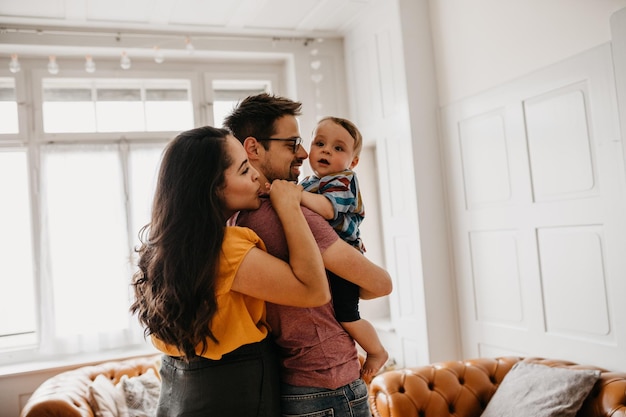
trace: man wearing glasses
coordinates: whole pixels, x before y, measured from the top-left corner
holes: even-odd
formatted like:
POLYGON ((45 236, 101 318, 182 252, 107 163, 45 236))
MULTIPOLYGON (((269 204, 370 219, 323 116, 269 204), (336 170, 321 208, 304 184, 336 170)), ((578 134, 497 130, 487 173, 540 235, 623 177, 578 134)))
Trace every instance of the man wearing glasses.
MULTIPOLYGON (((360 377, 360 365, 354 341, 335 319, 331 302, 323 306, 314 308, 298 308, 267 303, 267 322, 278 346, 281 380, 281 406, 283 415, 310 415, 323 412, 327 415, 359 417, 370 416, 367 387, 360 377)), ((277 179, 297 181, 303 161, 309 156, 303 147, 296 116, 300 115, 301 104, 290 99, 263 94, 245 98, 223 123, 243 144, 251 164, 259 173, 259 183, 270 183, 277 179)), ((327 269, 359 286, 361 298, 374 298, 389 294, 391 290, 390 275, 341 239, 325 219, 304 207, 303 212, 317 242, 327 269)), ((269 253, 288 261, 287 247, 281 224, 268 199, 264 198, 258 210, 239 213, 237 225, 251 228, 262 238, 269 253)))
MULTIPOLYGON (((287 138, 256 138, 257 142, 261 143, 267 155, 280 155, 280 160, 290 155, 283 151, 287 148, 292 155, 292 160, 289 166, 289 170, 287 174, 283 174, 280 170, 276 172, 270 169, 267 172, 270 183, 275 179, 285 179, 291 181, 297 182, 302 162, 309 156, 302 146, 302 138, 298 136, 287 138), (276 149, 276 146, 270 153, 270 148, 266 144, 273 141, 280 142, 279 146, 283 149, 276 149)), ((281 130, 286 132, 295 131, 290 119, 285 118, 276 122, 277 130, 279 136, 281 130)), ((299 129, 296 123, 295 130, 299 129)))
POLYGON ((301 104, 287 99, 277 100, 265 93, 255 96, 251 96, 243 100, 235 110, 225 119, 224 124, 244 145, 249 154, 250 161, 265 179, 269 183, 276 179, 282 179, 292 181, 297 181, 303 161, 309 156, 306 150, 301 146, 302 141, 296 116, 300 115, 301 104))

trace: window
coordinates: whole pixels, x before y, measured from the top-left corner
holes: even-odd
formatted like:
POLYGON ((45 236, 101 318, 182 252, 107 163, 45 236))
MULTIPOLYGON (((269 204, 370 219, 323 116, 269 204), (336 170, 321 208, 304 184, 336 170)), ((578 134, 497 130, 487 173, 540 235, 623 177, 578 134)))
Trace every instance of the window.
MULTIPOLYGON (((52 340, 72 340, 72 350, 87 351, 93 346, 114 347, 126 338, 136 319, 129 317, 128 308, 132 298, 130 279, 134 269, 133 248, 138 242, 129 237, 135 236, 140 224, 145 224, 149 219, 149 202, 154 190, 154 180, 163 145, 132 147, 124 143, 113 144, 47 145, 41 149, 43 200, 46 204, 42 229, 45 233, 43 249, 48 261, 44 263, 43 277, 53 290, 51 299, 47 300, 50 313, 49 321, 52 340)), ((54 343, 47 347, 53 352, 59 348, 54 343)))
POLYGON ((223 126, 223 120, 233 109, 237 105, 239 101, 248 96, 270 91, 270 83, 266 81, 238 80, 215 80, 212 82, 213 90, 213 118, 215 125, 219 127, 223 126))
POLYGON ((0 285, 3 289, 0 293, 0 324, 0 350, 9 349, 19 346, 31 346, 36 343, 35 296, 20 297, 19 294, 35 295, 33 270, 34 260, 32 239, 31 208, 30 200, 27 155, 25 149, 0 149, 0 195, 4 196, 0 209, 0 285))
POLYGON ((44 131, 48 133, 89 132, 137 132, 182 131, 193 127, 193 108, 191 100, 189 80, 83 79, 68 79, 46 78, 42 81, 43 95, 43 117, 44 131))
POLYGON ((18 114, 15 87, 15 82, 13 78, 0 78, 0 115, 2 115, 2 123, 0 123, 0 134, 13 134, 18 133, 18 114))
MULTIPOLYGON (((32 97, 20 91, 13 78, 0 78, 0 183, 0 195, 4 197, 0 206, 0 284, 7 291, 0 291, 0 317, 11 319, 0 321, 0 364, 55 358, 148 344, 137 319, 128 310, 133 297, 131 278, 135 269, 139 230, 148 222, 161 154, 167 142, 179 132, 205 123, 193 118, 201 100, 191 92, 214 88, 213 83, 197 85, 193 73, 186 77, 119 78, 84 76, 53 78, 43 73, 32 77, 32 97), (17 97, 26 97, 26 117, 35 127, 27 132, 19 132, 17 97)), ((235 103, 247 95, 269 90, 269 82, 238 81, 230 83, 225 79, 210 92, 221 106, 218 115, 220 123, 235 103)), ((199 115, 207 120, 213 115, 199 115)))

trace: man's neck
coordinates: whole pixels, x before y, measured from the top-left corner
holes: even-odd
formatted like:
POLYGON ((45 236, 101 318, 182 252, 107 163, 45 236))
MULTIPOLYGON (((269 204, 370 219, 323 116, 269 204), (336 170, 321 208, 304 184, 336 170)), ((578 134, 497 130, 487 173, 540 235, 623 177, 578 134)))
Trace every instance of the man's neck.
POLYGON ((267 190, 266 188, 266 184, 271 185, 271 182, 262 174, 261 174, 259 170, 259 176, 258 180, 261 185, 261 186, 264 191, 269 191, 269 187, 267 190))

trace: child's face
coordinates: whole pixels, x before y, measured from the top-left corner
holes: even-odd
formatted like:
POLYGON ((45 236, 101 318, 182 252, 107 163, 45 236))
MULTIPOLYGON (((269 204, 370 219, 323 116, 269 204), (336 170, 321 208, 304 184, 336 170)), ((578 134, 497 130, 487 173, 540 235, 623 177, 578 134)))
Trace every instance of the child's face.
POLYGON ((311 167, 317 176, 321 177, 355 167, 358 162, 358 157, 354 157, 354 151, 355 141, 346 129, 331 120, 324 120, 318 124, 314 132, 314 136, 310 147, 309 158, 311 167))

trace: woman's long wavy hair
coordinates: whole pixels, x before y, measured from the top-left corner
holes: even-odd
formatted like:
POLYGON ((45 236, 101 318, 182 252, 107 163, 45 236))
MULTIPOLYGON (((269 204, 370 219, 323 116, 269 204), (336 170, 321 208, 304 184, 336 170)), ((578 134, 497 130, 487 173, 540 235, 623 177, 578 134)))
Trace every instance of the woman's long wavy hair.
POLYGON ((223 200, 221 196, 225 181, 224 172, 233 163, 226 150, 226 138, 229 131, 206 126, 183 132, 168 144, 163 154, 153 203, 151 221, 140 230, 140 246, 135 250, 139 253, 138 270, 133 277, 135 299, 130 308, 145 328, 145 336, 154 335, 165 343, 175 346, 188 360, 196 355, 196 347, 201 345, 203 353, 207 348, 207 338, 218 343, 211 330, 211 322, 216 312, 216 301, 215 290, 219 259, 226 223, 223 200))

